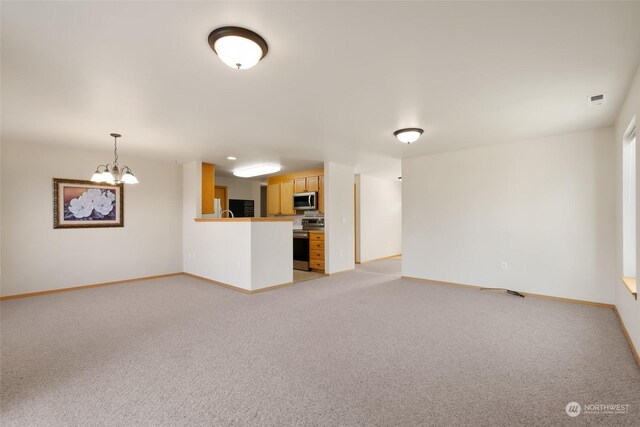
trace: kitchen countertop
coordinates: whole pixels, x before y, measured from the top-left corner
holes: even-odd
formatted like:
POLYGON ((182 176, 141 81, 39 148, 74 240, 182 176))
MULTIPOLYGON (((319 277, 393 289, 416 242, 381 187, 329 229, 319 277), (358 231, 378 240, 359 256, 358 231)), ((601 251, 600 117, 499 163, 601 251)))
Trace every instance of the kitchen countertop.
POLYGON ((284 218, 262 217, 243 217, 239 218, 194 218, 194 222, 291 222, 294 220, 291 218, 284 218))

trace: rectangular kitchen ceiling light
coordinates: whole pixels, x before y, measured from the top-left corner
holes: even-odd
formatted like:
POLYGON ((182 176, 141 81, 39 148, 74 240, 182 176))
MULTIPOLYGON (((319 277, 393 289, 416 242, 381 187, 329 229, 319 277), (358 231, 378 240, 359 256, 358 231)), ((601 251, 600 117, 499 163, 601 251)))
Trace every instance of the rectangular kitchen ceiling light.
POLYGON ((279 165, 267 164, 261 164, 257 165, 240 169, 233 171, 233 175, 245 178, 252 177, 274 173, 280 171, 281 167, 279 165))

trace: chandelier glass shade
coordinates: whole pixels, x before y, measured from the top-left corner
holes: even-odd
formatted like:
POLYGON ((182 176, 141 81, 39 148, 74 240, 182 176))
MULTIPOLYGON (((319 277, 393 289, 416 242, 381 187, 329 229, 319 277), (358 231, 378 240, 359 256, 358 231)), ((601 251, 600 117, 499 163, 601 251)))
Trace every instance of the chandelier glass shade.
POLYGON ((121 135, 116 133, 109 134, 114 138, 114 160, 112 164, 98 165, 90 180, 93 182, 101 183, 118 184, 122 183, 127 184, 135 184, 139 183, 138 179, 136 178, 131 169, 127 165, 119 166, 118 162, 117 143, 117 138, 121 137, 121 135))

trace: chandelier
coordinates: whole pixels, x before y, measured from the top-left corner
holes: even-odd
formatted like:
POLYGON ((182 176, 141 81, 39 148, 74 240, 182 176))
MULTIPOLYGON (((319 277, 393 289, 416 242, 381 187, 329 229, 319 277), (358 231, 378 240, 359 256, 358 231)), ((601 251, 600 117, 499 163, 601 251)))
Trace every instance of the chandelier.
POLYGON ((114 159, 113 164, 99 165, 91 178, 92 182, 115 184, 125 183, 126 184, 136 184, 139 182, 129 167, 125 165, 120 168, 118 164, 117 142, 117 138, 121 137, 121 135, 116 133, 109 134, 114 138, 114 159))

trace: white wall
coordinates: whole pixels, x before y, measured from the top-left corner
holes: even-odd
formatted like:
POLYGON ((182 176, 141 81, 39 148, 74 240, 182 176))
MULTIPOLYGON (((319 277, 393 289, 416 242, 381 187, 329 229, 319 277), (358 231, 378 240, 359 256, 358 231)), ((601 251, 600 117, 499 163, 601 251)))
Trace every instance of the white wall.
POLYGON ((182 237, 180 224, 181 168, 173 163, 152 161, 128 156, 126 150, 119 153, 122 160, 132 167, 140 181, 139 185, 125 186, 124 228, 53 229, 52 209, 53 197, 52 178, 89 179, 96 166, 112 159, 112 153, 76 150, 37 144, 9 142, 3 140, 1 162, 1 213, 2 295, 4 296, 178 272, 182 271, 181 255, 182 237))
MULTIPOLYGON (((623 140, 628 126, 635 117, 637 126, 640 121, 640 67, 636 74, 622 109, 616 122, 614 136, 616 149, 615 164, 617 171, 616 178, 617 233, 618 263, 617 267, 618 275, 623 275, 623 256, 622 252, 623 242, 623 205, 625 197, 623 193, 623 140)), ((637 352, 640 353, 640 302, 633 299, 627 289, 618 280, 614 280, 612 284, 615 295, 615 304, 635 347, 637 352)), ((638 247, 640 240, 637 233, 640 228, 636 214, 636 266, 640 265, 640 251, 638 247)), ((636 189, 640 187, 640 174, 636 174, 636 189)), ((636 165, 640 164, 640 155, 637 149, 636 154, 636 165)), ((640 202, 640 198, 636 196, 636 203, 640 202)), ((637 204, 635 212, 639 212, 637 204)))
POLYGON ((354 259, 355 255, 354 250, 355 239, 354 232, 354 167, 327 161, 324 166, 325 184, 325 273, 330 274, 353 269, 355 265, 354 259))
POLYGON ((251 289, 256 290, 293 282, 293 257, 292 222, 251 222, 251 289))
POLYGON ((428 279, 491 287, 502 287, 531 293, 606 303, 614 303, 612 284, 618 280, 615 225, 616 205, 613 130, 608 128, 528 141, 408 159, 403 160, 403 275, 428 279), (508 262, 508 270, 502 270, 502 261, 508 262))
POLYGON ((231 199, 254 200, 254 211, 256 217, 260 217, 260 188, 261 186, 260 181, 238 178, 222 177, 216 176, 215 181, 215 186, 226 186, 228 198, 231 199))
POLYGON ((400 181, 380 178, 362 174, 358 174, 355 179, 356 183, 356 262, 364 262, 400 254, 402 250, 402 185, 400 181))

